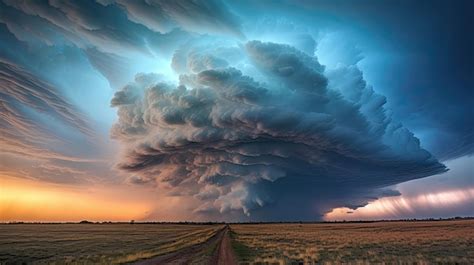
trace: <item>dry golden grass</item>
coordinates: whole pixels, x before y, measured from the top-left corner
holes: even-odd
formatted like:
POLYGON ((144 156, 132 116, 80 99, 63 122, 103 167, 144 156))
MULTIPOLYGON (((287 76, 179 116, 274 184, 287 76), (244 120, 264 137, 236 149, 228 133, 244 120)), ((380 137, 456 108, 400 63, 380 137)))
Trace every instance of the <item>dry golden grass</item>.
POLYGON ((198 243, 205 241, 220 229, 223 225, 187 225, 165 224, 30 224, 2 224, 0 228, 0 264, 20 264, 24 263, 43 264, 111 264, 125 263, 166 253, 198 243))
MULTIPOLYGON (((474 220, 423 222, 395 222, 320 224, 279 224, 231 225, 233 245, 243 264, 411 264, 474 264, 474 220)), ((170 252, 205 241, 215 233, 223 225, 126 224, 22 224, 8 225, 0 225, 0 264, 19 263, 54 264, 113 264, 129 262, 170 252)))
POLYGON ((464 220, 460 221, 412 222, 343 223, 333 224, 254 224, 232 225, 234 245, 243 264, 474 264, 474 220, 464 220))

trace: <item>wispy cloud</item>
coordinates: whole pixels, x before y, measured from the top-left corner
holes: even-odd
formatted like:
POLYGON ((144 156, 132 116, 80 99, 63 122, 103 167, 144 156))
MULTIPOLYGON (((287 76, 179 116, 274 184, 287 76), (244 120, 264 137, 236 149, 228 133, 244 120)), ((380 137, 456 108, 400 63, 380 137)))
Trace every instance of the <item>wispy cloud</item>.
POLYGON ((84 173, 83 171, 58 165, 59 161, 67 161, 77 163, 97 163, 96 158, 88 158, 69 152, 63 152, 59 146, 67 145, 70 139, 63 137, 54 130, 50 128, 51 124, 68 127, 77 132, 87 141, 92 139, 94 133, 85 120, 85 116, 69 103, 49 84, 36 77, 21 67, 8 61, 0 60, 0 67, 0 107, 1 111, 0 118, 1 151, 4 157, 1 164, 2 170, 12 170, 11 165, 7 165, 8 159, 4 156, 20 156, 31 161, 31 163, 37 165, 30 168, 25 168, 24 171, 43 172, 40 174, 55 179, 51 175, 59 174, 61 179, 65 174, 71 176, 84 173))

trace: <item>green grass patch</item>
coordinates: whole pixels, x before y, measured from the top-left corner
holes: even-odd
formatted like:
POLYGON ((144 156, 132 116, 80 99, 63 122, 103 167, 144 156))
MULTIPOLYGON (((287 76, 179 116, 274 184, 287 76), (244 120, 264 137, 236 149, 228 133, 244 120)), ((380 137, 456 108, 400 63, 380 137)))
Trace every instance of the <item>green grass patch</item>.
POLYGON ((253 249, 243 244, 237 240, 237 234, 231 229, 229 229, 229 233, 231 241, 231 245, 237 258, 239 262, 251 261, 256 255, 256 250, 253 249))

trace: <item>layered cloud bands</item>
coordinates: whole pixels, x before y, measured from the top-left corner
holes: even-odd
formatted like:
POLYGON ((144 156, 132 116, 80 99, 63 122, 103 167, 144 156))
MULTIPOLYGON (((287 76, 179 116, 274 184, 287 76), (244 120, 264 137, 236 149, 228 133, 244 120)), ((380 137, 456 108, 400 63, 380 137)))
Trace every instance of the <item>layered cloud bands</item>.
POLYGON ((357 66, 339 66, 330 70, 321 65, 316 58, 288 45, 251 41, 243 45, 208 44, 202 47, 189 47, 178 50, 174 55, 172 67, 180 74, 179 85, 167 83, 158 74, 137 75, 134 81, 115 94, 111 104, 118 109, 119 120, 112 129, 112 136, 125 143, 126 149, 119 168, 134 173, 133 182, 158 184, 173 195, 190 196, 201 203, 196 212, 213 218, 237 216, 262 220, 282 219, 288 220, 317 218, 330 208, 340 206, 357 207, 376 197, 398 194, 383 188, 390 185, 443 172, 445 168, 428 152, 420 147, 419 140, 408 130, 390 119, 384 108, 385 98, 375 93, 365 82, 357 66))
POLYGON ((0 58, 0 174, 19 177, 34 178, 52 182, 69 183, 76 183, 89 181, 84 168, 94 162, 91 158, 84 155, 78 155, 71 151, 74 142, 80 143, 86 148, 91 148, 88 139, 94 138, 94 131, 90 127, 83 114, 72 105, 50 84, 35 76, 23 68, 11 62, 0 58))

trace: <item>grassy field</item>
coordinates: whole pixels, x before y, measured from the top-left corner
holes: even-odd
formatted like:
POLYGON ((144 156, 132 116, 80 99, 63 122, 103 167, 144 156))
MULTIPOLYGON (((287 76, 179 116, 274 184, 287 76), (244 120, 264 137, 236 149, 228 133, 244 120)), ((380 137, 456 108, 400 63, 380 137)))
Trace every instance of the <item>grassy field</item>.
POLYGON ((222 225, 187 225, 165 224, 1 224, 0 229, 0 264, 19 264, 23 263, 46 264, 115 264, 129 262, 177 250, 206 240, 222 227, 222 225))
POLYGON ((232 225, 233 247, 242 264, 385 264, 474 264, 474 220, 463 220, 461 221, 409 222, 342 223, 334 224, 253 224, 232 225))
MULTIPOLYGON (((474 220, 458 220, 454 221, 346 223, 296 224, 230 224, 232 247, 241 264, 406 264, 474 264, 474 220)), ((0 264, 117 264, 131 262, 182 249, 187 254, 190 246, 206 241, 224 226, 223 225, 167 224, 0 224, 0 264)), ((198 251, 203 253, 200 262, 205 265, 219 242, 215 242, 198 251)))

